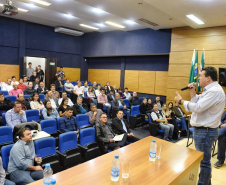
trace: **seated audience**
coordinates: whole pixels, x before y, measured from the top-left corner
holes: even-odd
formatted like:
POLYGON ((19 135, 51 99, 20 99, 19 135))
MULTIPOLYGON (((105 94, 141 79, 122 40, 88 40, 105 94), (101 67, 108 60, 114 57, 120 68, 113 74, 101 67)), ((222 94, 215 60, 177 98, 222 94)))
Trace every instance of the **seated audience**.
POLYGON ((83 87, 83 91, 86 92, 88 92, 88 87, 89 89, 88 82, 85 82, 83 87))
POLYGON ((9 92, 11 92, 9 91, 13 89, 13 87, 11 83, 11 79, 9 78, 8 78, 6 83, 4 83, 2 89, 0 90, 4 90, 9 92))
POLYGON ((52 119, 56 119, 60 117, 56 109, 52 107, 51 102, 48 100, 44 102, 45 107, 42 112, 42 113, 44 120, 52 119))
POLYGON ((28 86, 24 84, 23 78, 20 78, 19 83, 17 87, 17 88, 22 90, 23 92, 27 87, 28 86))
POLYGON ((127 86, 124 90, 124 94, 127 100, 128 99, 129 100, 131 96, 131 95, 128 91, 128 90, 127 86))
POLYGON ((119 96, 120 94, 120 99, 126 99, 126 97, 122 91, 122 90, 121 86, 118 90, 119 96))
POLYGON ((118 90, 116 85, 113 85, 114 93, 118 93, 118 90))
POLYGON ((73 109, 71 107, 67 107, 66 112, 65 110, 65 114, 60 120, 60 131, 64 133, 64 132, 75 131, 76 133, 80 132, 78 130, 78 126, 76 120, 76 119, 73 115, 73 109))
POLYGON ((21 103, 22 109, 23 111, 31 109, 29 102, 25 99, 24 100, 24 95, 22 94, 18 94, 17 97, 17 101, 21 103))
POLYGON ((64 82, 61 77, 62 76, 58 76, 56 82, 55 80, 55 85, 56 91, 62 91, 63 90, 64 82))
POLYGON ((39 87, 37 89, 37 93, 40 94, 45 94, 49 91, 48 90, 45 86, 44 88, 44 82, 41 81, 39 84, 39 87))
POLYGON ((153 112, 151 113, 151 117, 154 123, 158 123, 158 124, 160 128, 160 129, 164 130, 164 135, 163 139, 166 140, 172 141, 173 134, 174 128, 175 127, 171 124, 169 124, 167 120, 163 114, 161 110, 160 111, 157 104, 153 104, 153 112))
POLYGON ((133 92, 133 96, 130 97, 129 102, 130 106, 134 106, 142 104, 141 103, 140 99, 137 97, 137 93, 135 92, 133 92))
POLYGON ((27 76, 23 76, 23 84, 27 86, 28 86, 28 77, 27 76))
POLYGON ((56 97, 54 98, 59 99, 60 98, 60 94, 57 90, 56 92, 56 88, 54 84, 51 84, 50 87, 50 91, 52 91, 53 97, 56 97))
POLYGON ((220 127, 218 138, 218 150, 217 157, 218 161, 214 164, 214 167, 219 168, 223 165, 225 160, 226 146, 226 111, 225 111, 222 116, 221 118, 221 122, 220 127))
POLYGON ((93 125, 94 125, 99 122, 100 115, 104 112, 100 109, 97 109, 97 106, 93 103, 91 103, 90 106, 90 111, 86 113, 89 117, 89 123, 93 125))
POLYGON ((58 101, 59 106, 60 105, 63 99, 66 98, 67 98, 68 102, 67 106, 68 105, 69 106, 73 106, 74 105, 71 100, 71 99, 67 97, 67 94, 64 90, 62 93, 62 99, 61 97, 58 101))
POLYGON ((73 93, 78 96, 84 97, 84 90, 82 86, 81 87, 81 82, 78 82, 77 86, 74 87, 74 89, 73 93))
POLYGON ((97 88, 97 82, 94 81, 93 84, 93 86, 92 86, 95 91, 97 88))
MULTIPOLYGON (((111 101, 115 100, 115 95, 114 90, 111 90, 109 94, 107 94, 108 103, 109 102, 113 102, 111 101)), ((106 92, 106 91, 105 90, 105 92, 106 92)))
POLYGON ((3 93, 0 93, 0 111, 8 111, 8 110, 13 108, 13 104, 9 99, 5 98, 3 93))
POLYGON ((68 105, 68 98, 66 97, 64 97, 63 100, 62 100, 58 110, 60 118, 61 117, 63 117, 66 113, 66 109, 71 106, 68 105))
POLYGON ((54 97, 52 91, 48 91, 47 93, 44 101, 50 101, 51 103, 52 108, 57 109, 55 108, 59 107, 58 101, 57 98, 54 97))
POLYGON ((109 94, 111 90, 115 90, 114 89, 111 85, 110 87, 110 83, 111 82, 107 81, 106 86, 107 86, 105 90, 106 94, 109 94))
POLYGON ((178 139, 178 136, 180 132, 178 126, 177 121, 176 123, 176 119, 174 113, 175 112, 171 112, 166 104, 163 104, 162 108, 162 112, 167 120, 168 122, 169 123, 173 125, 174 126, 173 139, 178 139))
POLYGON ((28 87, 24 90, 24 94, 27 95, 27 94, 31 96, 37 91, 33 88, 33 82, 29 82, 28 85, 28 87))
POLYGON ((88 106, 84 103, 82 103, 83 99, 83 98, 79 96, 77 99, 77 103, 75 105, 74 103, 73 110, 73 116, 76 116, 78 114, 84 114, 88 112, 88 106))
POLYGON ((6 123, 6 125, 11 127, 14 128, 14 126, 18 124, 27 122, 27 120, 25 112, 22 110, 21 103, 17 101, 16 100, 13 104, 13 108, 7 111, 5 115, 6 123))
POLYGON ((118 116, 116 117, 112 120, 112 129, 114 133, 119 135, 122 134, 127 134, 127 141, 130 142, 135 142, 139 140, 139 139, 135 137, 133 133, 131 131, 129 127, 129 125, 126 119, 123 119, 123 112, 122 110, 118 110, 116 115, 118 116))
POLYGON ((143 98, 143 101, 140 105, 139 109, 141 114, 147 114, 152 112, 152 110, 150 110, 148 105, 147 100, 146 98, 143 98))
MULTIPOLYGON (((106 95, 110 93, 111 90, 109 90, 107 85, 104 86, 105 93, 106 95)), ((112 88, 112 90, 113 90, 113 89, 112 88)))
POLYGON ((115 150, 126 145, 127 134, 124 134, 122 141, 114 141, 113 138, 114 138, 116 134, 113 132, 111 127, 107 121, 108 119, 106 113, 102 113, 100 116, 100 122, 96 124, 96 136, 98 141, 102 143, 103 143, 105 152, 107 152, 107 150, 115 150))
POLYGON ((30 80, 31 82, 35 82, 35 80, 37 77, 37 72, 35 71, 33 71, 31 77, 30 75, 30 80))
POLYGON ((152 110, 153 109, 152 100, 149 98, 147 103, 149 110, 152 110))
POLYGON ((39 87, 40 79, 37 77, 35 80, 34 84, 33 82, 33 87, 37 92, 37 90, 39 87))
POLYGON ((91 87, 90 86, 87 93, 87 97, 92 100, 93 103, 96 104, 97 104, 97 100, 94 92, 93 93, 93 88, 91 87))
POLYGON ((95 89, 95 94, 97 98, 101 92, 101 87, 102 86, 98 85, 96 91, 95 89))
POLYGON ((42 101, 41 101, 38 93, 34 93, 32 97, 31 96, 31 100, 30 105, 31 109, 38 109, 39 111, 39 112, 41 111, 39 110, 44 108, 44 105, 42 101))
POLYGON ((3 185, 17 185, 15 183, 7 179, 6 178, 6 173, 3 167, 2 159, 0 156, 0 184, 3 185))
POLYGON ((38 161, 38 159, 35 155, 35 149, 34 144, 32 140, 32 135, 30 129, 26 128, 21 128, 18 132, 19 139, 13 146, 10 152, 8 167, 8 171, 10 174, 10 180, 11 180, 17 184, 23 184, 23 185, 31 183, 43 178, 43 171, 42 167, 38 165, 36 166, 33 164, 38 161))
POLYGON ((109 103, 108 102, 107 96, 105 95, 105 91, 103 88, 101 91, 101 94, 97 97, 98 101, 98 103, 103 104, 104 107, 108 109, 107 110, 108 115, 109 115, 111 108, 111 104, 109 103))
POLYGON ((160 100, 160 96, 156 96, 156 98, 154 102, 155 103, 158 105, 159 110, 163 110, 162 109, 163 102, 160 100))
POLYGON ((127 115, 127 119, 129 119, 130 112, 129 108, 128 110, 127 108, 124 101, 121 99, 120 100, 120 96, 119 93, 116 93, 115 96, 115 100, 113 100, 113 103, 112 108, 116 110, 119 110, 117 109, 122 110, 123 110, 123 112, 127 115))
POLYGON ((173 112, 177 119, 177 121, 176 119, 177 123, 181 123, 182 127, 181 129, 182 131, 182 135, 186 136, 187 134, 187 124, 185 118, 187 117, 186 115, 181 108, 180 108, 178 103, 175 103, 175 105, 173 108, 173 104, 171 101, 168 105, 169 109, 173 112))
POLYGON ((16 77, 14 76, 12 76, 11 80, 12 80, 11 84, 12 86, 15 82, 18 86, 19 82, 17 80, 16 82, 16 77))
POLYGON ((18 85, 15 83, 13 83, 13 88, 14 89, 10 90, 9 95, 12 95, 17 96, 19 94, 23 94, 23 91, 22 90, 17 88, 18 85))
POLYGON ((72 94, 74 87, 74 86, 72 83, 71 84, 69 79, 66 79, 66 83, 64 85, 65 91, 70 94, 72 94))

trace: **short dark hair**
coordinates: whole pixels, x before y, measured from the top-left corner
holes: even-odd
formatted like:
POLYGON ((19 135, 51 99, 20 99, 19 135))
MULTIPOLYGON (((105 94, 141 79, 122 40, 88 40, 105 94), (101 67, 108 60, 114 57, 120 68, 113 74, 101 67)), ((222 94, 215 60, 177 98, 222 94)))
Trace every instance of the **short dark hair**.
POLYGON ((32 64, 30 61, 28 64, 32 64))
POLYGON ((108 115, 106 113, 102 113, 101 112, 100 117, 102 117, 102 115, 108 115))
POLYGON ((66 91, 62 91, 62 95, 64 93, 68 94, 67 93, 66 91))
POLYGON ((116 92, 114 90, 110 90, 110 92, 116 92))
POLYGON ((123 112, 123 110, 117 110, 116 114, 118 114, 120 111, 123 112))
POLYGON ((119 86, 118 90, 122 90, 121 86, 120 88, 119 86))
POLYGON ((69 107, 66 108, 66 111, 73 111, 73 108, 69 106, 69 107))
POLYGON ((16 76, 12 76, 12 80, 14 78, 16 78, 16 76))
POLYGON ((63 68, 63 66, 60 66, 60 68, 63 68))
POLYGON ((156 104, 158 107, 158 104, 157 103, 153 103, 153 108, 156 104))
POLYGON ((217 81, 217 72, 216 68, 212 67, 205 67, 201 70, 204 71, 205 71, 205 77, 206 77, 210 76, 213 81, 217 81))
MULTIPOLYGON (((14 107, 18 104, 22 104, 18 101, 16 101, 13 103, 13 107, 14 107)), ((18 95, 19 95, 19 94, 18 93, 18 95)))
POLYGON ((4 94, 2 93, 0 93, 0 96, 4 96, 4 94))
POLYGON ((27 130, 31 131, 30 130, 30 129, 26 127, 22 127, 22 129, 21 127, 17 133, 17 135, 19 138, 20 140, 23 136, 24 138, 24 132, 27 130))
POLYGON ((127 86, 126 88, 125 86, 124 90, 127 89, 128 90, 127 86))
POLYGON ((50 87, 51 89, 53 85, 55 88, 55 84, 51 84, 50 87))
POLYGON ((94 106, 96 106, 96 104, 92 103, 90 104, 90 108, 92 108, 94 106))
POLYGON ((157 94, 156 98, 159 97, 160 98, 159 94, 158 96, 157 94))

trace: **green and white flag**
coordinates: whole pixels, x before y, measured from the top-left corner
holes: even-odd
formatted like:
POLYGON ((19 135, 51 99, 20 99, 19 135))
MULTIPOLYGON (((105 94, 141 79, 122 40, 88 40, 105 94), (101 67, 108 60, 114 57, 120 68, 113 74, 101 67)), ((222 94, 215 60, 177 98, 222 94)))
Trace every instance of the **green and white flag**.
POLYGON ((190 74, 189 83, 197 82, 198 74, 198 65, 197 67, 198 63, 198 50, 197 50, 195 55, 195 48, 194 50, 191 64, 190 74))
MULTIPOLYGON (((203 49, 202 56, 200 66, 199 73, 199 77, 201 73, 203 68, 204 68, 205 64, 205 56, 204 47, 203 49)), ((202 89, 199 85, 198 90, 199 93, 202 89)), ((199 81, 198 79, 198 83, 201 83, 199 81)))

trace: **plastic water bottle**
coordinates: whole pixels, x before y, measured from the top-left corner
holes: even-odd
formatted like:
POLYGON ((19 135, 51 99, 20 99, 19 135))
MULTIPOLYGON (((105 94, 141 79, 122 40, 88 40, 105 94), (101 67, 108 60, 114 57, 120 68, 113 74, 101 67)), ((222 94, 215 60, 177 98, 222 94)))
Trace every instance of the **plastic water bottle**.
POLYGON ((56 185, 56 180, 54 179, 51 180, 51 185, 56 185))
POLYGON ((115 157, 112 162, 111 175, 111 180, 115 182, 119 180, 120 165, 119 155, 115 155, 115 157))
POLYGON ((44 168, 43 173, 44 177, 43 182, 45 184, 50 184, 52 179, 53 172, 51 168, 49 163, 48 162, 45 166, 45 170, 44 168))
POLYGON ((150 145, 149 157, 149 161, 155 161, 156 159, 156 155, 157 147, 156 140, 152 140, 151 147, 150 145))

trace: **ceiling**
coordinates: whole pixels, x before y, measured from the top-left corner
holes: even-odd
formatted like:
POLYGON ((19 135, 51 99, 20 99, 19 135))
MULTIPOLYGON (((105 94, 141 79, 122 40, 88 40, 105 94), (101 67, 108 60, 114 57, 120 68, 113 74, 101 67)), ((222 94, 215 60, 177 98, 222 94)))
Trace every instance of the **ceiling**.
MULTIPOLYGON (((226 25, 226 0, 43 0, 52 4, 49 6, 44 6, 33 3, 32 7, 29 0, 12 0, 14 6, 29 10, 27 13, 19 12, 19 14, 11 18, 13 18, 27 21, 55 27, 56 26, 61 26, 86 32, 91 32, 92 30, 82 27, 78 24, 85 24, 99 28, 98 32, 104 32, 116 30, 122 30, 127 31, 147 28, 156 29, 154 30, 162 29, 189 26, 193 28, 202 28, 220 26, 226 25), (188 14, 193 14, 205 22, 202 26, 194 23, 185 16, 188 14), (123 29, 115 28, 105 24, 105 21, 111 21, 126 26, 123 29), (158 25, 154 26, 138 20, 142 18, 145 19, 158 25), (94 12, 95 8, 103 9, 103 11, 99 13, 94 12), (127 20, 131 20, 135 22, 134 24, 129 24, 127 20), (74 15, 69 17, 67 14, 74 15)), ((0 4, 5 4, 7 0, 0 0, 0 4)))

